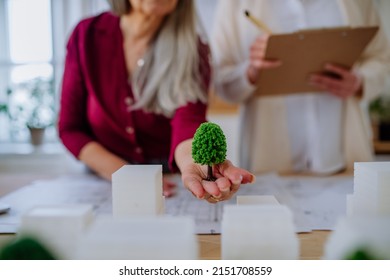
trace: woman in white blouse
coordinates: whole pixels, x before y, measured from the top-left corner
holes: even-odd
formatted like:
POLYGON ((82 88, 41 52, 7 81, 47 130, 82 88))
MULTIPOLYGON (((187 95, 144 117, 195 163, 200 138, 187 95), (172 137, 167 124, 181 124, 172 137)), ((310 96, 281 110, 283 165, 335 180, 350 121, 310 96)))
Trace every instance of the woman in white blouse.
POLYGON ((390 48, 381 28, 360 59, 351 71, 329 64, 326 70, 339 74, 342 78, 338 80, 320 75, 313 75, 308 81, 319 91, 301 94, 297 93, 280 97, 255 97, 256 85, 260 71, 279 66, 282 61, 264 61, 264 54, 268 38, 242 14, 244 10, 250 11, 253 16, 260 19, 275 33, 293 32, 299 29, 344 26, 364 26, 381 25, 371 0, 252 0, 219 0, 212 39, 213 53, 216 65, 215 78, 217 93, 229 102, 241 103, 240 118, 240 149, 239 153, 240 165, 256 173, 271 171, 290 172, 308 172, 322 174, 332 174, 348 168, 353 168, 353 162, 372 160, 372 144, 366 105, 380 93, 390 72, 390 48))

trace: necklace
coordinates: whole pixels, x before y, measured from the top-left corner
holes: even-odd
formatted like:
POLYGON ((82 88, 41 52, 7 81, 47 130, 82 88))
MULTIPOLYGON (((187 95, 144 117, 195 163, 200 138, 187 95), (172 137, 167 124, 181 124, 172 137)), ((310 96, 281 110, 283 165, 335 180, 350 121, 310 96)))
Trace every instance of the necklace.
POLYGON ((143 58, 139 58, 137 61, 137 65, 138 67, 142 67, 145 63, 144 59, 143 58))

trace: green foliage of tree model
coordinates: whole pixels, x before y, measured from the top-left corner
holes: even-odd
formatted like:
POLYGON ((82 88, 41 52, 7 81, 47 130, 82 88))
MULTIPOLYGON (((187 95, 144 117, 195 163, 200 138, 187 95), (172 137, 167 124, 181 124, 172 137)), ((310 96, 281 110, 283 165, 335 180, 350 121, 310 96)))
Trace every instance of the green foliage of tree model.
POLYGON ((52 253, 42 244, 34 238, 28 237, 24 237, 8 244, 0 251, 0 260, 52 260, 56 259, 52 253))
POLYGON ((201 124, 195 133, 192 145, 192 156, 195 162, 196 163, 208 166, 208 175, 206 179, 210 181, 215 179, 213 175, 212 166, 219 164, 225 161, 226 157, 227 148, 226 139, 224 134, 222 130, 217 124, 207 122, 201 124))

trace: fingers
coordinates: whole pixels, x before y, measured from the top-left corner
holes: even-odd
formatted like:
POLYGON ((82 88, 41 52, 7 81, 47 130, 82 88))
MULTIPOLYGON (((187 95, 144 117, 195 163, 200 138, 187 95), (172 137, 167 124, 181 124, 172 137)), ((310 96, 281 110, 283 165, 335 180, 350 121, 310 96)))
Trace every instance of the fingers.
POLYGON ((328 63, 325 65, 325 69, 332 72, 337 74, 344 78, 350 75, 350 71, 344 68, 337 66, 333 64, 328 63))
POLYGON ((220 201, 225 200, 231 197, 230 192, 231 194, 230 188, 231 184, 227 178, 220 178, 215 181, 206 181, 201 178, 197 178, 191 177, 193 178, 187 178, 183 180, 184 185, 199 199, 204 199, 211 203, 215 203, 220 201))
POLYGON ((322 91, 330 92, 331 93, 341 98, 347 98, 353 95, 354 94, 350 87, 346 83, 341 80, 330 78, 326 76, 322 75, 313 74, 312 76, 311 74, 309 81, 310 85, 311 85, 322 91))
POLYGON ((216 185, 219 190, 221 194, 217 195, 213 195, 207 192, 204 199, 211 203, 214 203, 227 200, 231 198, 238 190, 240 186, 241 181, 238 181, 234 184, 228 179, 226 177, 222 177, 213 182, 205 182, 204 185, 207 184, 214 185, 214 188, 216 185))
POLYGON ((221 198, 225 199, 229 197, 231 192, 231 183, 227 178, 223 177, 219 178, 215 181, 215 182, 220 192, 221 196, 221 198))
POLYGON ((228 178, 224 177, 220 177, 215 181, 207 181, 202 179, 188 178, 183 180, 184 184, 193 194, 195 196, 199 199, 204 199, 209 202, 213 203, 226 200, 230 198, 239 189, 240 183, 236 181, 236 184, 232 184, 232 183, 228 178))
POLYGON ((231 181, 233 185, 242 184, 253 183, 255 180, 255 176, 251 173, 250 172, 240 168, 236 167, 228 160, 225 161, 225 162, 219 165, 218 166, 218 170, 222 175, 222 176, 226 177, 231 181))
POLYGON ((265 53, 266 49, 264 48, 256 48, 252 47, 249 54, 250 64, 256 67, 264 69, 267 68, 277 67, 281 65, 281 61, 277 60, 266 59, 265 57, 265 53))
POLYGON ((203 180, 202 183, 203 187, 206 192, 212 196, 217 197, 215 198, 220 198, 222 194, 221 193, 221 189, 220 191, 219 187, 217 183, 218 183, 219 179, 215 180, 217 181, 211 181, 203 180))
POLYGON ((175 183, 164 177, 163 178, 163 195, 166 197, 171 197, 175 195, 176 191, 176 189, 177 185, 175 183))
POLYGON ((229 199, 238 191, 240 184, 245 183, 243 184, 254 182, 254 175, 247 171, 233 166, 230 161, 227 160, 223 163, 215 166, 214 171, 214 175, 217 179, 214 181, 208 181, 204 180, 205 174, 202 170, 199 165, 194 165, 182 171, 182 180, 186 188, 190 191, 199 199, 204 199, 212 203, 229 199))
POLYGON ((247 69, 247 78, 251 84, 256 84, 259 78, 260 70, 266 69, 270 69, 278 67, 283 63, 278 60, 272 60, 265 57, 268 41, 269 35, 264 35, 259 37, 254 41, 250 47, 249 58, 249 65, 247 69))
POLYGON ((202 184, 202 180, 201 178, 191 177, 183 177, 182 175, 182 180, 184 185, 193 195, 199 199, 204 199, 205 197, 206 192, 202 184))
POLYGON ((281 65, 281 61, 275 60, 266 59, 265 57, 268 41, 269 36, 265 34, 265 36, 258 37, 251 46, 250 49, 250 53, 249 57, 250 61, 250 65, 258 69, 268 69, 278 67, 281 65))
POLYGON ((229 197, 231 190, 231 183, 228 179, 224 177, 220 177, 215 181, 209 181, 203 180, 202 183, 204 190, 212 197, 221 200, 225 200, 229 197))
POLYGON ((221 199, 219 198, 214 197, 209 194, 206 193, 205 198, 204 196, 204 200, 208 201, 210 203, 214 204, 221 201, 221 199))
POLYGON ((270 69, 278 67, 282 65, 281 61, 277 60, 265 60, 262 58, 254 57, 250 57, 250 66, 257 68, 257 70, 264 69, 270 69))
POLYGON ((324 69, 339 76, 341 78, 333 78, 326 75, 318 74, 312 74, 309 78, 309 84, 319 89, 319 90, 329 92, 339 97, 344 99, 357 94, 360 90, 362 85, 362 79, 354 73, 350 71, 340 67, 331 64, 327 64, 324 69))
POLYGON ((250 47, 250 50, 259 51, 265 52, 265 51, 267 47, 269 36, 269 35, 264 34, 266 35, 264 35, 257 37, 250 47))
POLYGON ((216 166, 217 173, 216 176, 218 179, 214 182, 210 182, 202 184, 205 186, 207 185, 209 189, 211 185, 216 186, 220 191, 220 196, 216 196, 212 194, 206 197, 206 200, 212 203, 216 202, 230 199, 239 189, 241 184, 252 183, 255 181, 255 176, 249 172, 243 169, 235 167, 230 161, 226 160, 225 162, 216 166))

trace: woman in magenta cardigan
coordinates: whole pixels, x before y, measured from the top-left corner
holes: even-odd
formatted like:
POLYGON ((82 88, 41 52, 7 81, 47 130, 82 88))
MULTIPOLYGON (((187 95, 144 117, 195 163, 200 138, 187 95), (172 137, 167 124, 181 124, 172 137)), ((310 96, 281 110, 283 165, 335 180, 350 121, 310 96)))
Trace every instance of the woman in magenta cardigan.
MULTIPOLYGON (((76 27, 69 39, 62 87, 61 106, 59 118, 59 131, 60 137, 67 149, 77 158, 102 177, 111 180, 111 174, 125 164, 163 164, 164 168, 181 172, 184 185, 198 198, 213 202, 229 199, 241 184, 253 181, 253 175, 246 171, 233 166, 228 160, 218 167, 217 182, 204 181, 205 168, 194 163, 191 156, 191 145, 194 132, 201 123, 206 121, 206 111, 207 93, 210 80, 209 50, 207 45, 199 40, 195 30, 194 1, 171 0, 161 1, 129 0, 111 0, 111 4, 114 14, 109 12, 81 21, 76 27)), ((169 196, 171 184, 164 179, 164 193, 169 196)))

